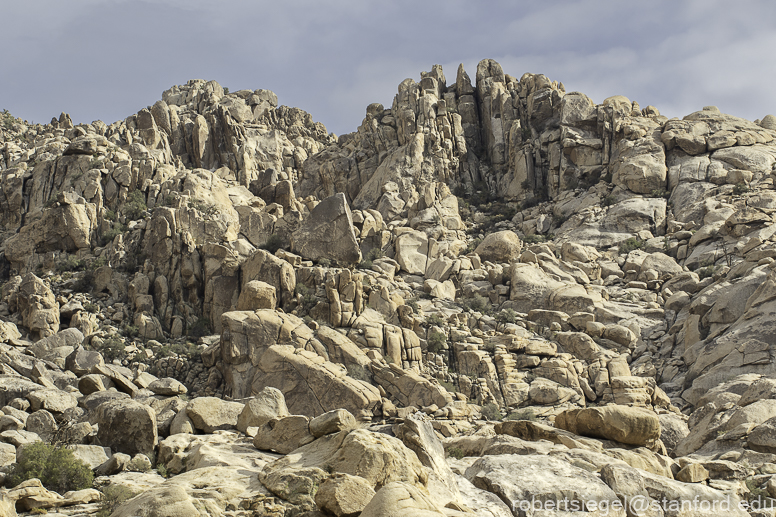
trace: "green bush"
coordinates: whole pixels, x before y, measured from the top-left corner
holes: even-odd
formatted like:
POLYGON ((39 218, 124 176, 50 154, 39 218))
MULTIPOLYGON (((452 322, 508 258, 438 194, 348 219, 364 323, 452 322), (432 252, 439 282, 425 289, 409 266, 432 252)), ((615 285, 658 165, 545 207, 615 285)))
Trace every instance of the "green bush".
POLYGON ((431 331, 427 339, 428 351, 434 353, 438 353, 443 350, 444 346, 447 341, 446 335, 438 331, 431 331))
POLYGON ((749 192, 750 191, 750 187, 745 183, 744 182, 740 182, 734 186, 733 193, 736 195, 741 195, 749 192))
POLYGON ((100 237, 100 245, 105 246, 111 243, 117 235, 121 234, 126 231, 126 227, 121 224, 117 224, 110 229, 103 233, 100 237))
POLYGON ((86 265, 84 261, 72 255, 68 255, 65 260, 61 260, 57 263, 56 268, 57 272, 61 273, 63 272, 78 271, 82 271, 86 269, 86 265))
POLYGON ((600 205, 602 207, 608 207, 614 205, 617 201, 615 196, 613 195, 607 195, 601 200, 600 205))
POLYGON ((91 347, 96 351, 100 352, 108 363, 116 359, 123 359, 126 357, 125 346, 124 342, 117 335, 110 335, 107 339, 103 340, 102 345, 98 347, 91 347))
POLYGON ((426 323, 433 326, 440 326, 445 325, 446 321, 443 316, 442 316, 438 313, 434 313, 426 318, 426 323))
POLYGON ((489 314, 492 310, 492 306, 489 300, 484 297, 480 295, 475 295, 471 298, 465 299, 462 303, 463 306, 468 309, 475 312, 480 312, 484 314, 489 314))
POLYGON ((537 416, 533 410, 526 408, 527 409, 518 410, 510 413, 504 420, 524 420, 535 421, 537 420, 537 416))
POLYGON ((632 237, 620 244, 619 249, 619 254, 626 254, 632 251, 643 248, 644 242, 636 238, 632 237))
POLYGON ((497 314, 495 318, 497 322, 503 325, 508 324, 514 324, 517 320, 517 314, 514 310, 510 309, 506 309, 501 311, 497 314))
POLYGON ((281 238, 276 234, 271 234, 267 239, 267 241, 262 245, 258 248, 263 249, 273 254, 279 249, 281 248, 283 243, 281 238))
POLYGON ((463 450, 459 447, 455 447, 448 450, 448 456, 457 459, 462 459, 465 455, 463 450))
POLYGON ((197 338, 205 336, 211 333, 210 321, 206 318, 200 317, 197 321, 188 331, 189 336, 197 338))
POLYGON ((141 218, 147 209, 145 198, 142 192, 138 190, 133 190, 127 197, 127 201, 123 208, 124 215, 130 220, 136 220, 141 218))
POLYGON ((653 198, 661 198, 668 199, 671 195, 670 191, 669 191, 665 189, 653 189, 651 192, 650 197, 653 198))
POLYGON ((502 414, 498 407, 495 403, 489 403, 482 407, 481 412, 482 415, 485 419, 493 421, 500 420, 502 419, 502 414))
POLYGON ((124 486, 118 485, 111 485, 103 490, 103 496, 100 504, 100 508, 96 515, 99 517, 108 517, 121 505, 136 495, 132 490, 124 486))
POLYGON ((449 382, 445 381, 439 381, 441 386, 443 386, 448 392, 453 394, 457 392, 458 391, 455 386, 455 385, 449 382))
POLYGON ((532 245, 542 243, 546 241, 547 239, 542 235, 537 234, 533 234, 531 235, 527 235, 523 240, 524 243, 532 245))
POLYGON ((12 468, 8 478, 8 486, 15 486, 29 479, 38 478, 47 489, 63 494, 68 491, 85 489, 91 487, 94 479, 91 469, 87 464, 75 457, 72 450, 62 447, 57 447, 41 442, 36 442, 22 448, 16 463, 12 468))
POLYGON ((702 280, 709 277, 713 277, 717 272, 720 268, 714 265, 709 265, 696 270, 700 280, 702 280))

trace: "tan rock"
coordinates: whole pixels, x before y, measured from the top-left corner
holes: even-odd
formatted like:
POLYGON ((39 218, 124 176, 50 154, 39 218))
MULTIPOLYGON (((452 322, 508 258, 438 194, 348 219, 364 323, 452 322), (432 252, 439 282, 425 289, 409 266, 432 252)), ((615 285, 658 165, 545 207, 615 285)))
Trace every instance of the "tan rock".
POLYGON ((522 247, 522 243, 517 235, 513 231, 505 230, 488 234, 475 250, 482 260, 497 263, 509 263, 516 259, 520 254, 522 247))
POLYGON ((280 454, 288 454, 304 445, 308 444, 314 440, 314 436, 310 433, 309 424, 310 420, 307 416, 293 415, 270 420, 258 429, 253 441, 254 446, 260 450, 267 450, 274 451, 280 454))
POLYGON ((329 512, 338 517, 357 517, 376 494, 373 488, 362 478, 345 474, 336 474, 322 483, 315 495, 315 502, 321 510, 329 512))
POLYGON ((244 407, 243 403, 226 401, 216 397, 199 397, 190 401, 186 407, 186 413, 193 423, 195 428, 210 434, 217 430, 233 429, 237 424, 238 418, 244 407))
POLYGON ((660 437, 660 424, 656 414, 645 409, 615 405, 578 409, 565 411, 556 417, 555 425, 576 434, 613 440, 626 444, 642 446, 652 446, 660 437))
POLYGON ((277 305, 276 292, 275 287, 264 282, 253 280, 244 285, 240 294, 236 310, 275 309, 277 305))
POLYGON ((709 479, 709 472, 701 463, 689 463, 682 468, 676 475, 677 480, 687 483, 699 483, 709 479))

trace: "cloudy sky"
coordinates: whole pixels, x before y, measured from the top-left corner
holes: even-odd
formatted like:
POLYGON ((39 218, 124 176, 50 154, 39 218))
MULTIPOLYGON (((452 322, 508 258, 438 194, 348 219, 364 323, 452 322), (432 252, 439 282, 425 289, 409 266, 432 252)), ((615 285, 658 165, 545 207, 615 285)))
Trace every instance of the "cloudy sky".
POLYGON ((565 84, 567 91, 582 91, 599 103, 609 95, 625 95, 643 107, 652 103, 666 116, 680 116, 714 104, 724 112, 754 120, 776 111, 776 1, 681 0, 640 2, 597 0, 480 1, 468 0, 375 1, 369 0, 288 0, 268 2, 256 0, 26 0, 18 2, 3 0, 0 5, 2 54, 0 77, 0 107, 21 118, 43 123, 65 110, 76 123, 102 119, 110 124, 160 100, 163 90, 192 78, 213 79, 232 90, 267 88, 277 93, 280 103, 305 109, 337 135, 357 129, 370 102, 391 103, 399 83, 408 76, 416 79, 434 64, 442 64, 449 83, 454 82, 457 65, 462 62, 473 80, 477 62, 486 57, 498 60, 506 72, 519 78, 524 72, 542 73, 565 84))

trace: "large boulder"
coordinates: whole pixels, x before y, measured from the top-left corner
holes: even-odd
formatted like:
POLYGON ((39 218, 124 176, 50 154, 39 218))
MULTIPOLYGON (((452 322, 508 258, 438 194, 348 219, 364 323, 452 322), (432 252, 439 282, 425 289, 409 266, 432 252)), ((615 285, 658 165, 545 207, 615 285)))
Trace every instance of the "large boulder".
POLYGON ((328 259, 341 264, 355 264, 361 261, 361 253, 354 231, 352 215, 344 194, 338 193, 325 199, 315 207, 297 230, 292 233, 292 250, 307 259, 314 260, 328 259))
POLYGON ((363 478, 346 474, 338 474, 324 481, 315 495, 315 502, 321 510, 331 513, 338 517, 356 517, 361 514, 364 508, 374 496, 375 492, 363 478))
POLYGON ((442 517, 446 515, 443 508, 434 503, 429 496, 417 487, 400 482, 393 482, 384 486, 379 490, 362 511, 360 517, 442 517))
POLYGON ((508 263, 513 261, 519 256, 522 246, 520 239, 513 231, 505 230, 488 234, 475 250, 482 260, 497 263, 508 263))
POLYGON ((246 402, 238 418, 237 429, 245 434, 248 427, 261 427, 272 419, 279 419, 290 415, 282 392, 276 388, 272 387, 266 387, 253 397, 253 398, 246 402))
MULTIPOLYGON (((22 324, 27 327, 34 338, 43 338, 58 333, 60 322, 59 306, 53 293, 44 282, 32 273, 28 273, 23 278, 17 293, 17 307, 22 319, 22 324)), ((7 250, 10 243, 6 242, 7 250)))
MULTIPOLYGON (((615 492, 599 479, 595 474, 557 458, 539 455, 492 455, 477 459, 465 472, 465 477, 477 487, 494 493, 510 506, 516 515, 534 515, 530 506, 532 502, 540 503, 542 508, 549 508, 551 503, 553 510, 565 511, 569 514, 593 511, 600 505, 609 504, 617 499, 615 492)), ((619 509, 612 508, 610 515, 625 517, 625 512, 619 509)))
POLYGON ((114 451, 124 453, 133 456, 138 453, 153 456, 157 441, 157 425, 155 412, 150 407, 130 399, 113 399, 105 402, 96 408, 92 417, 92 423, 98 424, 97 440, 101 445, 109 447, 114 451))
POLYGON ((555 426, 579 435, 608 439, 629 445, 646 446, 653 446, 660 437, 660 421, 654 412, 642 408, 614 405, 568 410, 561 413, 556 417, 555 426))
POLYGON ((217 430, 233 429, 237 424, 238 418, 244 407, 243 403, 226 401, 216 397, 199 397, 190 401, 186 407, 186 413, 193 423, 195 428, 210 434, 217 430))
POLYGON ((255 312, 229 312, 222 315, 221 359, 228 392, 234 398, 242 398, 257 394, 267 387, 277 387, 283 394, 290 413, 314 417, 337 408, 346 409, 358 419, 371 418, 374 409, 380 401, 379 390, 368 383, 351 378, 344 367, 330 362, 309 349, 325 351, 309 328, 297 317, 268 310, 260 310, 255 312))
POLYGON ((361 429, 357 429, 324 436, 300 448, 295 452, 266 465, 259 474, 259 478, 264 485, 277 496, 296 504, 311 503, 318 486, 328 478, 339 473, 359 477, 365 480, 371 489, 396 481, 404 482, 413 485, 422 485, 426 479, 426 472, 415 454, 404 446, 400 440, 384 434, 361 429))

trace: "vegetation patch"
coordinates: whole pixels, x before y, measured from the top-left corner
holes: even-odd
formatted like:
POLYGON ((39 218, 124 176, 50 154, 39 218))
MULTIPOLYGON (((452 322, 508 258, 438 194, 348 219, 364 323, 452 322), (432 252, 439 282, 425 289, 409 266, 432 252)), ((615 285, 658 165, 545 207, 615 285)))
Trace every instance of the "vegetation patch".
POLYGON ((12 487, 30 479, 37 478, 48 489, 63 494, 68 491, 91 488, 94 477, 90 467, 85 463, 74 456, 73 451, 64 447, 59 447, 41 442, 36 442, 22 448, 16 464, 12 466, 8 479, 7 485, 12 487))

